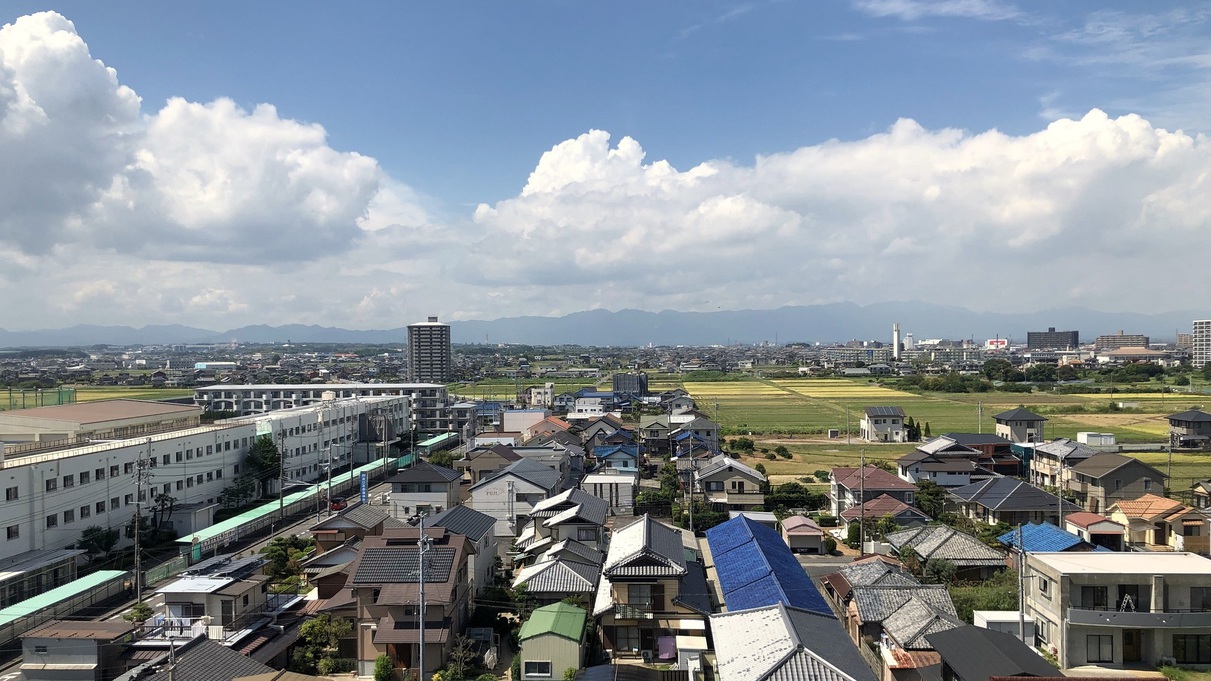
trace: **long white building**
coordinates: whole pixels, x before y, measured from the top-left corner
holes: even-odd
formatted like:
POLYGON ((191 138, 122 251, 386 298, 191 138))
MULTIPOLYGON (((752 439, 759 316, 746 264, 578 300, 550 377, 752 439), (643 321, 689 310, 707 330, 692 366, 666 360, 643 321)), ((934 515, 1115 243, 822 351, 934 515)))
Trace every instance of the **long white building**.
POLYGON ((195 404, 209 411, 230 411, 245 416, 315 404, 331 398, 339 399, 378 396, 409 396, 412 400, 411 409, 415 417, 413 425, 420 433, 436 433, 462 429, 466 424, 454 422, 451 416, 450 400, 445 386, 431 383, 330 383, 326 384, 264 384, 218 385, 195 388, 195 404))
MULTIPOLYGON (((335 467, 381 459, 398 433, 409 428, 411 396, 394 396, 337 399, 252 417, 181 428, 155 417, 156 403, 124 400, 39 408, 39 420, 90 424, 93 433, 121 431, 112 424, 129 424, 133 418, 139 435, 104 439, 83 437, 71 429, 57 431, 61 439, 38 441, 23 436, 18 444, 6 446, 0 462, 0 486, 5 490, 0 506, 0 557, 31 550, 63 548, 80 540, 83 530, 93 525, 124 531, 142 500, 144 515, 154 511, 155 497, 161 493, 174 497, 173 530, 180 534, 211 525, 221 492, 240 474, 245 456, 258 436, 271 435, 284 455, 283 470, 286 483, 320 480, 329 457, 335 467), (145 470, 141 485, 137 472, 145 470)), ((17 411, 0 413, 0 440, 29 434, 29 418, 17 411)), ((179 418, 179 405, 162 404, 163 413, 179 418)))

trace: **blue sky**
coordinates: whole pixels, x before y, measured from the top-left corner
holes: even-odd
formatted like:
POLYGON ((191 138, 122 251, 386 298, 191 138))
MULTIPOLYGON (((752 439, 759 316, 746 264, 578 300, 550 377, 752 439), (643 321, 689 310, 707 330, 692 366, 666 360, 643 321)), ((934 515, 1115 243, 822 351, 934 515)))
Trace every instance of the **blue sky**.
MULTIPOLYGON (((1067 305, 1148 311, 1163 294, 1170 309, 1203 305, 1199 297, 1112 283, 1104 268, 1132 263, 1164 272, 1167 248, 1205 230, 1203 202, 1187 205, 1207 161, 1208 14, 1186 3, 1013 3, 990 0, 862 0, 853 2, 365 3, 5 3, 0 25, 49 9, 71 22, 88 55, 115 71, 114 101, 92 101, 104 114, 90 120, 79 106, 60 135, 96 141, 89 124, 117 140, 112 167, 93 168, 97 153, 74 160, 47 149, 46 162, 82 174, 74 209, 28 201, 4 208, 13 216, 0 230, 12 271, 0 286, 15 290, 35 275, 55 283, 46 295, 80 304, 33 302, 11 329, 110 321, 139 325, 164 320, 220 328, 261 320, 382 328, 437 312, 451 319, 564 313, 587 308, 702 309, 711 300, 735 308, 850 300, 928 299, 978 309, 1014 307, 1016 312, 1067 305), (1008 290, 919 271, 931 255, 952 263, 1021 266, 1041 274, 1066 263, 1091 274, 1060 289, 1027 282, 1008 290), (308 150, 308 178, 287 193, 264 179, 282 171, 293 146, 308 150), (969 217, 973 205, 951 196, 1012 197, 983 216, 969 217), (322 126, 325 138, 310 138, 295 123, 322 126), (722 265, 751 273, 742 277, 716 276, 722 265), (152 285, 159 276, 179 282, 179 291, 152 285), (251 114, 260 103, 275 107, 258 122, 251 114), (1001 242, 1010 247, 998 256, 979 250, 1001 242), (232 180, 245 197, 221 196, 232 180), (628 136, 642 151, 618 153, 628 136), (121 87, 141 98, 136 112, 121 87), (304 195, 305 211, 288 214, 304 195), (1120 185, 1143 188, 1123 197, 1120 185), (751 276, 775 268, 784 276, 751 276)), ((7 28, 9 45, 35 45, 75 73, 87 73, 85 61, 38 37, 65 28, 20 21, 7 28)), ((30 60, 10 64, 11 80, 52 103, 57 76, 30 60)), ((36 138, 0 139, 0 152, 40 157, 36 138)), ((1206 291, 1207 275, 1188 273, 1177 287, 1206 291)))

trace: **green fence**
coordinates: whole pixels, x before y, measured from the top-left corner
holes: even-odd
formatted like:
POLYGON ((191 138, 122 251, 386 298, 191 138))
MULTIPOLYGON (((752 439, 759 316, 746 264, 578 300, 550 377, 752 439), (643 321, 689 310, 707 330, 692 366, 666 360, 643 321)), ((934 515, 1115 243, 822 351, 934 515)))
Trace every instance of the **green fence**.
POLYGON ((176 575, 186 569, 189 565, 188 556, 181 555, 176 557, 169 561, 146 571, 144 574, 144 585, 152 585, 176 575))
POLYGON ((0 392, 0 410, 13 410, 46 406, 53 406, 65 404, 71 404, 76 402, 76 391, 72 388, 22 389, 6 388, 7 396, 0 392))

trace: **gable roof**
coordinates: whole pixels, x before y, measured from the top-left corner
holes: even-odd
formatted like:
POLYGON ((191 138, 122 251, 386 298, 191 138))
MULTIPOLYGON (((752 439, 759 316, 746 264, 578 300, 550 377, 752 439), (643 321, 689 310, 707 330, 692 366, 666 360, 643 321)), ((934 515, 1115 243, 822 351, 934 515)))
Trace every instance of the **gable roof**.
POLYGON ((960 680, 967 681, 982 681, 994 677, 1061 677, 1061 673, 1013 635, 980 627, 965 625, 944 631, 927 634, 926 638, 960 680))
POLYGON ((779 603, 764 607, 710 615, 720 678, 753 681, 874 681, 875 677, 855 646, 835 619, 779 603))
POLYGON ((521 459, 522 457, 514 452, 512 448, 507 445, 501 444, 495 444, 489 447, 477 447, 469 451, 464 457, 465 460, 473 460, 481 456, 491 454, 495 455, 508 461, 516 461, 521 459))
POLYGON ((891 617, 913 598, 934 612, 955 616, 956 612, 953 603, 945 585, 937 584, 923 585, 916 582, 910 585, 894 584, 885 584, 865 586, 853 586, 851 592, 853 602, 863 623, 881 623, 891 617))
POLYGON ((393 518, 384 511, 371 505, 358 503, 348 507, 336 515, 324 519, 312 527, 312 531, 319 530, 331 530, 346 528, 351 524, 368 531, 382 522, 386 527, 386 521, 393 518))
POLYGON ((726 470, 736 471, 758 482, 765 482, 767 477, 753 468, 725 454, 720 454, 710 459, 707 464, 697 471, 695 477, 699 479, 703 479, 726 470))
POLYGON ((999 567, 1004 565, 1003 553, 984 544, 974 537, 947 526, 936 525, 899 531, 886 535, 885 539, 890 546, 898 551, 905 546, 911 546, 923 564, 929 558, 939 558, 948 560, 957 567, 999 567))
MULTIPOLYGON (((150 676, 144 677, 144 681, 168 681, 172 679, 179 681, 229 681, 233 678, 273 672, 274 669, 217 642, 207 639, 175 650, 175 667, 170 671, 166 666, 150 676)), ((168 653, 164 653, 164 661, 167 662, 168 653)))
POLYGON ((1194 409, 1172 414, 1166 418, 1171 421, 1194 422, 1211 422, 1211 414, 1199 410, 1194 409))
POLYGON ((573 539, 565 538, 549 546, 540 557, 540 561, 551 559, 556 557, 569 562, 579 562, 593 565, 600 569, 605 557, 604 553, 573 539))
POLYGON ((1086 511, 1078 511, 1078 512, 1066 514, 1064 518, 1065 523, 1070 523, 1076 526, 1088 529, 1092 525, 1100 523, 1110 523, 1118 526, 1122 529, 1123 525, 1099 514, 1086 511))
POLYGON ((584 521, 598 525, 604 525, 609 506, 605 500, 577 488, 572 488, 536 503, 531 510, 530 517, 547 519, 543 524, 548 527, 578 518, 584 521))
POLYGON ((620 529, 614 530, 602 572, 607 576, 679 576, 686 573, 686 559, 680 530, 665 525, 645 514, 642 518, 620 529))
POLYGON ((915 450, 923 453, 932 455, 944 452, 957 452, 965 454, 975 454, 979 452, 947 435, 943 435, 932 439, 918 445, 915 450))
POLYGON ((594 592, 600 572, 600 567, 589 564, 552 559, 535 563, 522 569, 513 580, 514 587, 524 583, 529 593, 580 593, 589 594, 594 592))
POLYGON ((558 486, 561 476, 560 472, 550 467, 532 460, 518 457, 520 459, 501 469, 487 473, 481 480, 469 489, 474 490, 506 475, 512 475, 545 490, 553 490, 558 486))
POLYGON ((783 603, 831 617, 833 613, 814 584, 780 536, 776 531, 745 516, 738 516, 707 530, 706 534, 725 604, 729 610, 747 609, 779 603, 783 603))
POLYGON ((476 543, 487 534, 493 531, 495 519, 489 515, 460 504, 447 509, 435 514, 428 519, 426 525, 432 527, 443 527, 453 533, 466 536, 476 543))
POLYGON ((1158 479, 1162 480, 1166 477, 1157 469, 1134 458, 1112 453, 1099 452, 1071 467, 1073 471, 1093 478, 1098 479, 1133 463, 1143 467, 1158 479))
POLYGON ((789 534, 816 535, 823 535, 823 530, 813 519, 800 515, 794 515, 785 517, 781 523, 784 531, 789 534))
POLYGON ((842 566, 837 572, 824 576, 821 580, 832 588, 842 600, 848 598, 853 588, 859 586, 891 586, 908 587, 920 585, 917 580, 900 566, 891 564, 881 556, 877 556, 872 560, 861 560, 842 566))
MULTIPOLYGON (((1000 511, 1017 511, 1054 510, 1059 508, 1060 502, 1056 496, 1021 480, 1005 477, 999 477, 976 482, 956 488, 950 489, 949 493, 965 502, 974 503, 991 510, 1000 511)), ((1063 503, 1065 510, 1077 511, 1079 507, 1065 500, 1063 503)))
POLYGON ((575 605, 560 602, 534 609, 530 616, 520 629, 518 636, 521 641, 545 634, 552 634, 578 643, 583 641, 587 614, 584 609, 575 605))
POLYGON ((963 625, 954 613, 937 609, 932 601, 914 594, 882 622, 883 630, 905 650, 930 650, 932 647, 926 638, 928 634, 949 630, 963 625))
POLYGON ((1015 548, 1025 547, 1027 552, 1061 552, 1086 544, 1081 538, 1050 523, 1029 523, 1020 528, 1020 543, 1018 529, 1014 529, 999 536, 998 541, 1007 546, 1015 548))
POLYGON ((1056 458, 1061 461, 1066 462, 1082 459, 1086 459, 1100 453, 1087 445, 1065 438, 1057 438, 1049 442, 1036 445, 1035 452, 1045 453, 1056 458))
POLYGON ((1163 519, 1175 515, 1179 515, 1185 510, 1193 510, 1178 501, 1152 494, 1145 494, 1135 499, 1127 500, 1121 500, 1111 505, 1108 510, 1116 509, 1128 518, 1138 518, 1148 520, 1163 519))
POLYGON ((845 519, 850 520, 864 518, 879 519, 886 515, 890 515, 894 517, 904 514, 914 515, 925 521, 930 520, 929 516, 916 508, 887 494, 882 494, 860 505, 849 508, 840 515, 845 519))
POLYGON ((837 484, 851 490, 856 489, 864 485, 866 490, 915 490, 916 486, 912 483, 904 480, 894 474, 871 464, 864 468, 850 467, 837 467, 832 469, 832 475, 837 484))
POLYGON ((864 408, 865 417, 898 417, 903 418, 906 414, 900 406, 869 406, 864 408))
POLYGON ((999 421, 1021 421, 1040 422, 1048 420, 1021 407, 999 413, 993 416, 994 420, 999 421))
POLYGON ((421 461, 410 467, 399 471, 400 472, 385 481, 389 483, 447 483, 461 479, 462 474, 452 469, 430 463, 425 461, 421 461))
POLYGON ((941 435, 965 446, 992 445, 1002 445, 1006 448, 1013 444, 1011 441, 994 433, 977 433, 954 432, 941 435))

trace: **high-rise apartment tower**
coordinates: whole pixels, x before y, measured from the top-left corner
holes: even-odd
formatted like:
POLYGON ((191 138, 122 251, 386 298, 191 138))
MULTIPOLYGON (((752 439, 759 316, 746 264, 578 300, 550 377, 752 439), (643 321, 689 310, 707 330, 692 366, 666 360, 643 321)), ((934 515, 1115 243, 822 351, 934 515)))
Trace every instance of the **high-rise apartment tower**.
POLYGON ((444 384, 451 380, 452 368, 451 335, 450 325, 438 322, 438 316, 430 316, 426 322, 417 322, 408 326, 408 369, 410 382, 444 384))
POLYGON ((1191 348, 1192 365, 1196 368, 1201 368, 1211 365, 1211 319, 1206 320, 1195 320, 1192 325, 1191 348))

